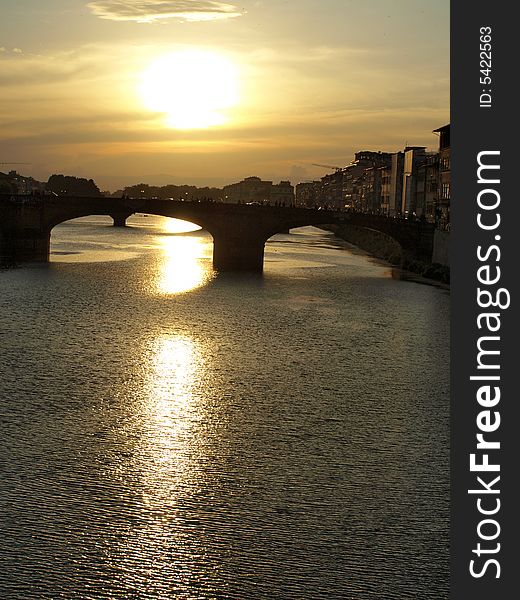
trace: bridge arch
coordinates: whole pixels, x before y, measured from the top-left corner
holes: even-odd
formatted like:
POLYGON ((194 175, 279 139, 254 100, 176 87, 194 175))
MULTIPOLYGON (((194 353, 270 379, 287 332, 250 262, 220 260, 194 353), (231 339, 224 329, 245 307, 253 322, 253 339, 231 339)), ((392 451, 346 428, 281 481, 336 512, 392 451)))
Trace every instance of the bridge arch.
POLYGON ((134 213, 143 213, 181 219, 197 225, 209 232, 213 239, 213 265, 218 270, 238 270, 263 271, 264 245, 271 236, 300 226, 333 224, 340 227, 349 225, 381 231, 397 241, 406 253, 417 254, 417 258, 430 260, 433 246, 433 225, 388 218, 380 215, 368 215, 363 213, 324 211, 291 207, 254 206, 208 202, 149 199, 67 197, 43 196, 31 197, 1 198, 0 213, 4 230, 1 256, 12 256, 15 262, 36 261, 48 261, 49 257, 51 231, 58 224, 75 218, 93 215, 110 215, 116 225, 123 225, 127 218, 134 213))
MULTIPOLYGON (((141 231, 154 240, 153 244, 162 247, 166 256, 171 260, 176 252, 180 254, 193 249, 189 246, 183 250, 181 241, 184 233, 203 231, 207 234, 205 246, 205 257, 211 259, 212 255, 207 253, 207 242, 214 243, 211 234, 193 221, 182 220, 175 217, 145 213, 136 213, 129 215, 94 214, 72 218, 59 222, 50 229, 49 236, 49 259, 58 260, 60 255, 77 254, 74 250, 74 241, 82 243, 82 249, 88 249, 92 259, 92 251, 100 250, 103 254, 99 254, 101 260, 109 256, 106 252, 112 248, 111 254, 117 251, 117 238, 121 240, 123 245, 132 244, 132 231, 141 231), (56 228, 76 222, 85 228, 75 229, 71 228, 63 230, 58 237, 56 233, 56 228), (107 236, 113 229, 117 237, 107 236), (102 242, 99 247, 94 246, 90 247, 95 242, 102 242), (158 219, 146 219, 142 217, 159 217, 158 219), (117 232, 123 226, 125 231, 117 232), (175 238, 179 243, 172 242, 175 238), (64 241, 67 247, 62 247, 64 241), (63 243, 60 245, 57 238, 63 243), (102 243, 106 240, 108 245, 102 243), (132 217, 141 217, 136 219, 132 217)), ((127 249, 120 252, 134 255, 135 251, 127 249)))

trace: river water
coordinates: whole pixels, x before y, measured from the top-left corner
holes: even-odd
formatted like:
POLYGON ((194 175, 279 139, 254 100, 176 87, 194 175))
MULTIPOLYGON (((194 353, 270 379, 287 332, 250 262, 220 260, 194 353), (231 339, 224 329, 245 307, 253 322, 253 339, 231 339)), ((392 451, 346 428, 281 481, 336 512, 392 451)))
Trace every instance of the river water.
POLYGON ((62 223, 53 230, 51 264, 0 271, 0 598, 5 599, 259 599, 440 600, 448 598, 449 542, 449 294, 445 290, 393 278, 390 269, 320 229, 304 228, 272 238, 267 245, 264 276, 214 273, 211 266, 212 240, 204 231, 174 235, 174 220, 136 215, 125 230, 113 228, 103 216, 62 223))

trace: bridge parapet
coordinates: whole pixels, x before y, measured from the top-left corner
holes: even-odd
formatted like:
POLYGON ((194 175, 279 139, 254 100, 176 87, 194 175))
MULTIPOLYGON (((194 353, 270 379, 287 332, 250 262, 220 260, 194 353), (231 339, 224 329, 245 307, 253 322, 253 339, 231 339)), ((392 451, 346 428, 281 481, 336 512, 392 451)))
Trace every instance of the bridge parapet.
POLYGON ((107 215, 113 217, 115 226, 123 226, 130 215, 138 212, 186 220, 200 226, 213 236, 214 244, 213 260, 215 268, 222 270, 244 270, 261 271, 263 267, 264 247, 266 241, 273 235, 294 228, 309 225, 338 225, 349 223, 361 227, 382 231, 397 241, 406 252, 415 252, 430 258, 433 245, 433 225, 355 212, 320 210, 304 208, 229 204, 225 203, 152 199, 92 197, 20 196, 0 195, 0 260, 5 262, 48 261, 51 230, 58 224, 75 218, 93 215, 107 215))

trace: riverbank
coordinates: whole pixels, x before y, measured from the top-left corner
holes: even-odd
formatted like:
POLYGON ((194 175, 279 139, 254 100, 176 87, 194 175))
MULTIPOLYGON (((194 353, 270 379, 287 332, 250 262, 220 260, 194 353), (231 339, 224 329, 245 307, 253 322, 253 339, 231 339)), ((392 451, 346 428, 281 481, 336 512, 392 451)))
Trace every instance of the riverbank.
POLYGON ((408 273, 415 276, 414 280, 424 283, 439 282, 449 287, 450 281, 450 267, 437 263, 430 263, 407 257, 403 252, 401 247, 394 239, 382 232, 350 225, 339 226, 331 225, 322 227, 322 229, 330 231, 340 238, 358 247, 372 255, 387 262, 391 265, 397 267, 404 273, 408 273))

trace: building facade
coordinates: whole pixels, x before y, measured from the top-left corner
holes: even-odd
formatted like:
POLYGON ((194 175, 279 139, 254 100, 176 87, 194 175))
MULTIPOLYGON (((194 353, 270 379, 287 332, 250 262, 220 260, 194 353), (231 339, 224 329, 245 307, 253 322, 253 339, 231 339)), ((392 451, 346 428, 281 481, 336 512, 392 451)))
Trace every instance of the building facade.
POLYGON ((294 204, 295 200, 295 191, 290 181, 282 181, 278 184, 273 184, 270 191, 270 204, 280 206, 289 206, 294 204))
POLYGON ((403 178, 402 189, 401 214, 406 215, 413 215, 417 214, 417 186, 418 168, 426 159, 426 147, 420 146, 407 146, 404 150, 403 178))
POLYGON ((17 194, 24 195, 29 195, 35 193, 44 193, 46 189, 46 184, 42 182, 38 181, 31 177, 21 175, 14 170, 13 170, 6 174, 0 172, 0 188, 3 193, 17 194))
POLYGON ((424 217, 429 222, 435 222, 435 213, 437 205, 439 182, 439 154, 435 153, 430 153, 425 156, 425 160, 418 166, 417 173, 417 191, 416 212, 419 217, 424 217))
POLYGON ((451 186, 451 159, 450 136, 450 123, 433 131, 439 135, 439 160, 438 201, 436 212, 436 221, 439 227, 444 228, 449 228, 450 220, 451 186))
POLYGON ((351 208, 357 210, 362 210, 379 211, 381 204, 381 178, 382 174, 379 170, 383 167, 388 167, 391 163, 391 154, 385 152, 363 151, 355 153, 354 161, 343 170, 343 185, 344 207, 351 208))
POLYGON ((227 185, 223 187, 223 198, 224 202, 230 203, 249 204, 247 203, 290 205, 294 203, 294 188, 289 181, 282 181, 278 184, 273 185, 273 181, 266 181, 262 180, 258 177, 253 176, 246 178, 240 182, 227 185))
POLYGON ((301 207, 312 208, 316 208, 320 206, 322 201, 322 181, 313 181, 311 182, 304 182, 296 184, 296 205, 301 207))
POLYGON ((223 198, 225 202, 232 203, 246 203, 257 202, 261 204, 268 203, 270 199, 270 193, 272 185, 272 181, 264 181, 255 176, 246 178, 240 182, 227 185, 223 187, 223 198))

